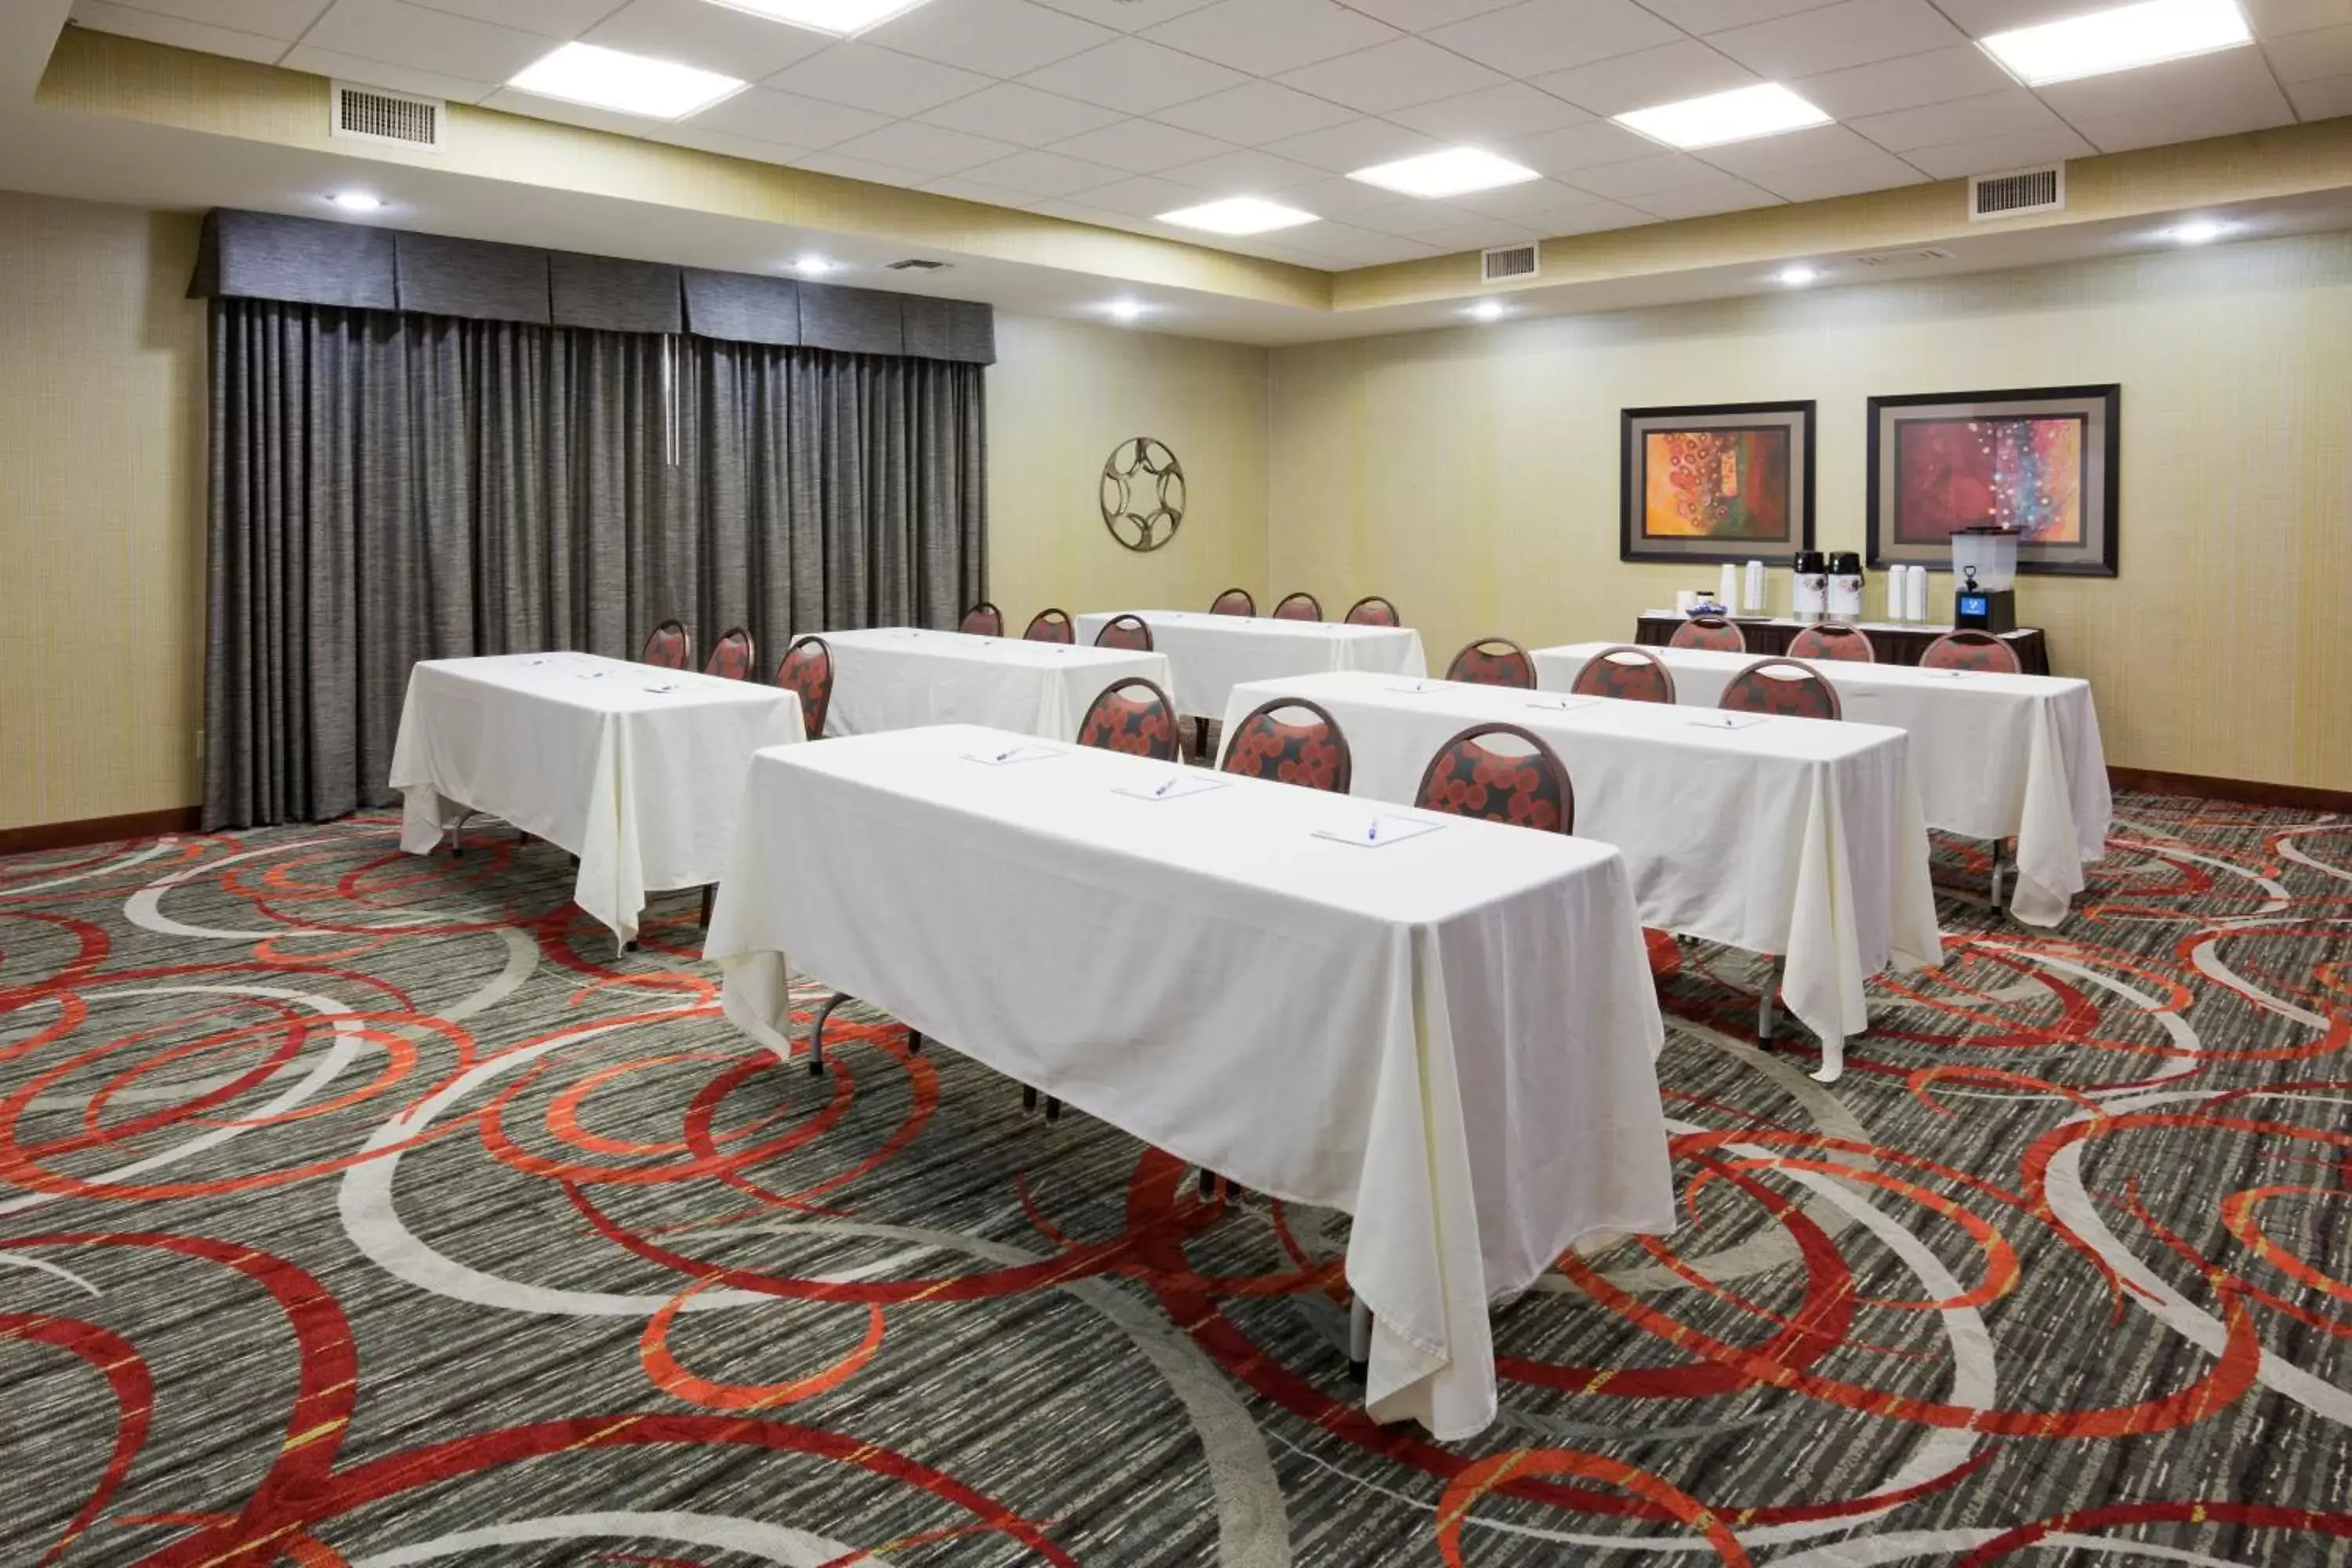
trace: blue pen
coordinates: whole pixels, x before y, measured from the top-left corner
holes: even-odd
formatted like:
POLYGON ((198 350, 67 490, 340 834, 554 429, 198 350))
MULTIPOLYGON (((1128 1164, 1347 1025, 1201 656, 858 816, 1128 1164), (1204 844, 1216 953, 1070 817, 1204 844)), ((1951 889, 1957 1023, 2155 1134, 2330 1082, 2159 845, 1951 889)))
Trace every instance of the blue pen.
POLYGON ((1153 793, 1155 796, 1163 796, 1180 781, 1171 778, 1156 787, 1153 793))
POLYGON ((1375 819, 1367 828, 1367 843, 1372 843, 1377 841, 1378 819, 1375 819))

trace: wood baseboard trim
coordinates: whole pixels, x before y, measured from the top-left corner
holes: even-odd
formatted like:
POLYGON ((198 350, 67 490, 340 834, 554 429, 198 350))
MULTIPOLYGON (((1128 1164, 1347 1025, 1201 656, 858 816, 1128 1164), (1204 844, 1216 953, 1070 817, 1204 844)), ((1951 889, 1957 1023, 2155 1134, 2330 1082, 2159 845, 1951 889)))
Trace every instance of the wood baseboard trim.
POLYGON ((38 852, 200 830, 201 807, 190 805, 136 814, 0 829, 0 856, 38 852))
POLYGON ((2161 795, 2216 799, 2248 805, 2352 814, 2352 791, 2109 766, 2111 787, 2161 795))

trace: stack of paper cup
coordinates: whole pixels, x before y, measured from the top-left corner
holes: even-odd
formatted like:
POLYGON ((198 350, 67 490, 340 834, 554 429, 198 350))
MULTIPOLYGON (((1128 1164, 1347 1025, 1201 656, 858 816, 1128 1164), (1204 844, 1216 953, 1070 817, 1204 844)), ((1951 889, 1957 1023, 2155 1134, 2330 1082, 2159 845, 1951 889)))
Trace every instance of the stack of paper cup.
POLYGON ((1724 563, 1720 566, 1717 600, 1727 615, 1738 607, 1738 570, 1732 563, 1724 563))
POLYGON ((1900 564, 1890 567, 1885 575, 1886 595, 1886 616, 1891 621, 1904 621, 1908 619, 1909 586, 1909 568, 1900 564))
POLYGON ((1905 619, 1916 622, 1924 622, 1928 618, 1927 601, 1927 571, 1924 566, 1915 565, 1906 568, 1905 619))
POLYGON ((1697 603, 1698 595, 1695 590, 1682 590, 1676 592, 1676 608, 1678 613, 1685 616, 1690 615, 1697 603))
POLYGON ((1763 613, 1767 606, 1768 582, 1765 564, 1761 560, 1750 560, 1745 568, 1746 590, 1742 608, 1750 613, 1763 613))

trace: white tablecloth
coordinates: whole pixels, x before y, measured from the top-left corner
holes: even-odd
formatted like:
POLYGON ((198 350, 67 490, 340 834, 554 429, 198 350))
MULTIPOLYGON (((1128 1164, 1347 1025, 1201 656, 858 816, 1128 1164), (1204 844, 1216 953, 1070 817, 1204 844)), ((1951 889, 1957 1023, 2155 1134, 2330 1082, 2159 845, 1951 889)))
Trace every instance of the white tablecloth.
POLYGON ((1077 618, 1081 641, 1090 642, 1118 613, 1135 613, 1150 626, 1156 648, 1170 658, 1175 684, 1171 694, 1181 713, 1212 719, 1225 713, 1230 689, 1243 682, 1352 669, 1419 677, 1427 672, 1420 634, 1414 629, 1213 615, 1206 612, 1142 610, 1087 613, 1077 618))
POLYGON ((627 942, 651 891, 713 884, 723 874, 746 768, 754 751, 803 739, 799 700, 788 690, 576 652, 420 661, 412 668, 388 783, 405 796, 402 848, 428 854, 469 810, 494 815, 579 857, 574 901, 627 942))
POLYGON ((942 725, 760 754, 706 950, 724 969, 726 1014, 773 1048, 785 1049, 791 967, 885 1008, 914 1028, 1160 1147, 1261 1192, 1354 1214, 1346 1275, 1375 1316, 1368 1405, 1381 1419, 1416 1417, 1444 1439, 1478 1432, 1496 1410, 1487 1303, 1519 1294, 1579 1237, 1598 1229, 1663 1234, 1675 1224, 1666 1132, 1654 1073, 1662 1026, 1622 857, 1602 844, 1399 811, 1442 826, 1372 848, 1315 837, 1322 829, 1361 834, 1373 813, 1349 798, 1087 749, 1027 742, 1038 760, 982 763, 1027 738, 973 727, 942 725), (1213 787, 1161 800, 1138 797, 1170 778, 1213 787))
POLYGON ((1140 677, 1167 689, 1171 679, 1169 660, 1160 654, 970 635, 960 632, 899 627, 822 634, 835 655, 835 677, 824 729, 828 736, 863 734, 943 722, 974 723, 1063 741, 1074 740, 1087 709, 1103 689, 1119 680, 1140 677))
MULTIPOLYGON (((1837 688, 1847 720, 1904 728, 1912 736, 1912 757, 1928 826, 1982 839, 2016 838, 2018 879, 2009 909, 2017 920, 2038 926, 2056 926, 2085 882, 2083 867, 2102 858, 2112 813, 2112 800, 2091 688, 2079 679, 1926 670, 1914 667, 1810 660, 1837 688)), ((1673 672, 1681 703, 1713 706, 1731 677, 1755 660, 1753 655, 1654 647, 1673 672)), ((1547 689, 1565 689, 1586 660, 1606 644, 1591 643, 1537 650, 1538 681, 1547 689)))
POLYGON ((1227 710, 1227 730, 1253 707, 1278 696, 1307 696, 1330 710, 1349 742, 1355 795, 1409 804, 1432 757, 1452 736, 1478 722, 1503 721, 1532 731, 1555 750, 1571 775, 1575 835, 1613 845, 1624 855, 1643 924, 1786 958, 1783 994, 1789 1010, 1823 1040, 1825 1081, 1842 1071, 1842 1040, 1868 1029, 1864 979, 1892 965, 1907 971, 1940 963, 1940 939, 1928 867, 1928 846, 1905 734, 1874 725, 1780 718, 1730 731, 1697 727, 1691 709, 1593 698, 1562 711, 1559 693, 1343 673, 1236 687, 1227 710))

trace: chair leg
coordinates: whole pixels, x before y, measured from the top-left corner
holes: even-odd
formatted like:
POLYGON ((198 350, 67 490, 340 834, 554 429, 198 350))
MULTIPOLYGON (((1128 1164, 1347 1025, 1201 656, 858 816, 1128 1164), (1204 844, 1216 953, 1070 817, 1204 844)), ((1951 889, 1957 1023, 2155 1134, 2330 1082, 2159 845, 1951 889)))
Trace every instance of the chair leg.
POLYGON ((1062 1102, 1056 1098, 1048 1096, 1045 1101, 1045 1119, 1050 1123, 1059 1121, 1062 1110, 1062 1102))
POLYGON ((1039 1097, 1038 1092, 1034 1087, 1024 1085, 1023 1089, 1023 1109, 1024 1115, 1034 1111, 1036 1108, 1039 1097))
POLYGON ((1209 758, 1209 721, 1205 716, 1196 717, 1194 753, 1196 758, 1205 763, 1209 758))
POLYGON ((448 830, 452 858, 461 858, 463 853, 462 836, 465 826, 475 813, 469 810, 462 812, 456 824, 448 830))
POLYGON ((707 930, 710 924, 715 906, 715 885, 706 885, 701 890, 699 920, 700 927, 707 930))
POLYGON ((1223 1179, 1204 1165, 1199 1169, 1196 1184, 1196 1192, 1200 1200, 1206 1202, 1213 1198, 1223 1179))
POLYGON ((907 1031, 909 1053, 913 1055, 921 1055, 924 1042, 924 1036, 909 1027, 907 1031))
POLYGON ((845 994, 836 992, 830 996, 815 1016, 810 1030, 810 1057, 809 1072, 811 1076, 823 1076, 825 1070, 823 1054, 823 1033, 824 1026, 835 1009, 849 997, 845 994))
POLYGON ((1991 906, 1997 910, 2003 907, 2004 859, 2004 841, 2000 839, 1991 840, 1990 892, 1991 906))
POLYGON ((1759 1040, 1769 1044, 1773 1037, 1777 1026, 1776 999, 1783 967, 1783 960, 1776 957, 1770 960, 1760 991, 1758 1017, 1757 1037, 1759 1040))
POLYGON ((516 844, 518 848, 527 847, 533 841, 532 837, 528 831, 517 829, 516 844))
POLYGON ((1360 1382, 1368 1380, 1372 1319, 1370 1309, 1359 1293, 1351 1296, 1349 1310, 1349 1352, 1350 1375, 1360 1382))

